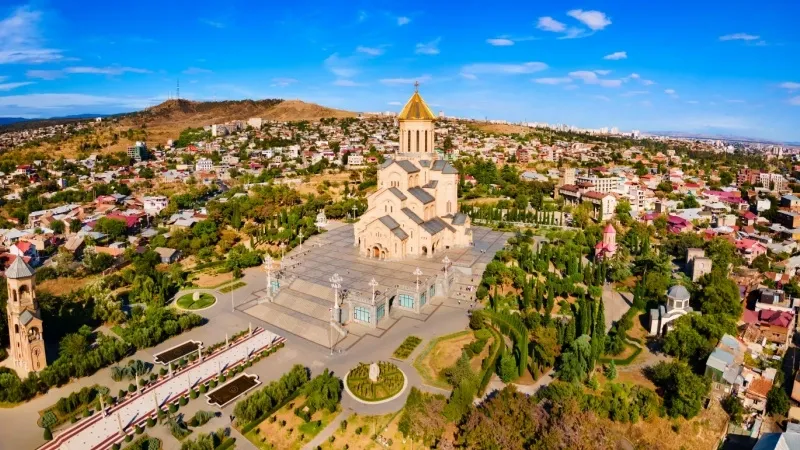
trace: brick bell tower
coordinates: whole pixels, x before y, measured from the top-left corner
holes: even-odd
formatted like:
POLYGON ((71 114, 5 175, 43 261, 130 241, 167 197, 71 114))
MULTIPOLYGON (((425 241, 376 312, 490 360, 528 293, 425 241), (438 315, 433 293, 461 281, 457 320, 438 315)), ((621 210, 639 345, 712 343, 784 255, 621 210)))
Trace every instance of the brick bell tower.
POLYGON ((32 269, 22 258, 17 256, 5 273, 7 281, 8 295, 7 309, 10 340, 10 346, 9 353, 15 369, 21 377, 33 371, 41 371, 46 365, 45 350, 43 336, 43 325, 38 304, 35 297, 34 284, 34 273, 32 269))

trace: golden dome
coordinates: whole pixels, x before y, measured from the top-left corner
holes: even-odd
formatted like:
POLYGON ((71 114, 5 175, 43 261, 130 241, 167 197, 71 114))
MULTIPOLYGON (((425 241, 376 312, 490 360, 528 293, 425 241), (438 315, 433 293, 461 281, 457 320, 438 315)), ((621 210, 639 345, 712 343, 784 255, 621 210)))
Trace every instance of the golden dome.
POLYGON ((418 92, 418 83, 415 83, 415 92, 403 108, 398 117, 399 120, 435 120, 436 116, 427 105, 418 92))

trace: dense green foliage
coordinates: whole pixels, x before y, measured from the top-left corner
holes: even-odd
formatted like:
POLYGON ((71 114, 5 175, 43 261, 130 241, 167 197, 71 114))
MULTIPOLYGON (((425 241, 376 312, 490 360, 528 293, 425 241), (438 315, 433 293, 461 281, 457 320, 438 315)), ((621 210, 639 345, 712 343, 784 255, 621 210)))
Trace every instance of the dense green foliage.
POLYGON ((300 391, 298 390, 309 381, 309 377, 307 369, 301 365, 295 365, 290 371, 285 374, 278 380, 273 382, 237 403, 234 409, 234 414, 238 419, 238 423, 245 424, 264 417, 300 391))

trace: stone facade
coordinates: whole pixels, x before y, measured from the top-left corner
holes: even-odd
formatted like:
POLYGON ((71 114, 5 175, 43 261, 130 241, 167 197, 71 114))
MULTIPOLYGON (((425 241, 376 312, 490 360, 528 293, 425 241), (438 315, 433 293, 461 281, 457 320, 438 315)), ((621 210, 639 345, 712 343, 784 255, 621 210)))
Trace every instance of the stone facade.
POLYGON ((17 257, 6 271, 8 295, 7 309, 10 340, 9 356, 15 369, 22 378, 31 371, 40 371, 47 366, 43 336, 43 324, 34 288, 34 272, 21 257, 17 257))
POLYGON ((472 245, 471 219, 458 211, 457 191, 459 179, 458 171, 446 161, 439 158, 433 147, 434 137, 434 116, 416 91, 399 116, 400 151, 381 165, 378 172, 377 191, 368 196, 368 208, 355 225, 354 243, 363 257, 383 259, 400 259, 412 256, 424 256, 431 257, 451 247, 464 247, 472 245))

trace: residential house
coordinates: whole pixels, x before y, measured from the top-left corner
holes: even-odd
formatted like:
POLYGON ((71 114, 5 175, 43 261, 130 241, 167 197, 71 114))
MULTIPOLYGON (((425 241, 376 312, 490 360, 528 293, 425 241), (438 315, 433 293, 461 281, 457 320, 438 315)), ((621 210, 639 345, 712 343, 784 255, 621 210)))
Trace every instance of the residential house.
POLYGON ((180 251, 175 249, 162 247, 158 247, 153 250, 159 255, 162 264, 172 264, 176 262, 180 259, 180 251))
POLYGON ((767 249, 765 245, 758 241, 751 239, 740 239, 735 242, 735 244, 737 251, 746 263, 747 265, 751 265, 756 257, 767 254, 767 249))
POLYGON ((26 262, 30 262, 31 266, 35 266, 39 264, 39 255, 38 251, 36 247, 33 243, 26 241, 18 241, 12 245, 9 249, 9 253, 18 257, 22 257, 26 258, 26 262))

